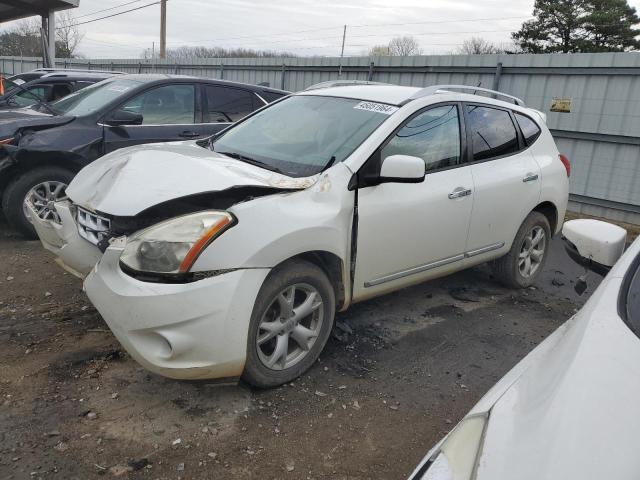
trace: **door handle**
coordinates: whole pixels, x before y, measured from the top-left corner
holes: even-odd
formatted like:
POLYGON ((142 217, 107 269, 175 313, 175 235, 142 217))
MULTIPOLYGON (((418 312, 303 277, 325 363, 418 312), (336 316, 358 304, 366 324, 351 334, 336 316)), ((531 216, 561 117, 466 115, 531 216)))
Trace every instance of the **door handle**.
POLYGON ((536 181, 538 178, 538 174, 528 173, 525 176, 522 181, 525 183, 527 182, 536 181))
POLYGON ((201 135, 197 132, 191 131, 184 131, 180 133, 179 136, 183 138, 195 138, 200 136, 201 135))
POLYGON ((471 189, 467 189, 463 187, 459 187, 447 195, 449 199, 454 199, 469 196, 473 193, 471 189))

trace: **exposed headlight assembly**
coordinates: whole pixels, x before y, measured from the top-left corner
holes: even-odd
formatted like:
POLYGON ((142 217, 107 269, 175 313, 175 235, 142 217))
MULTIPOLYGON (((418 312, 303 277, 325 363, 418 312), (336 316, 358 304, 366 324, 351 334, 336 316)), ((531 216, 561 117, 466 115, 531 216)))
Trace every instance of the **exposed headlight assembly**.
POLYGON ((437 450, 430 456, 429 460, 420 467, 410 479, 414 480, 470 480, 475 477, 477 461, 481 450, 487 419, 487 415, 475 415, 466 418, 447 436, 437 450))
POLYGON ((204 211, 175 218, 162 222, 136 233, 128 238, 126 246, 120 258, 121 263, 127 267, 139 272, 163 274, 183 274, 188 272, 204 249, 221 234, 236 223, 235 217, 228 212, 218 211, 204 211))

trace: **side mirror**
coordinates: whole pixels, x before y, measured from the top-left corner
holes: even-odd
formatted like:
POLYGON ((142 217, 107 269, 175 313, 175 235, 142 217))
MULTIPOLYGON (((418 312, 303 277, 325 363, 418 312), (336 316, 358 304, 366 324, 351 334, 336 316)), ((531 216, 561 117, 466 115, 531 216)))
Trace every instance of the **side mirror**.
POLYGON ((575 262, 601 275, 605 275, 623 254, 626 244, 627 231, 623 228, 607 222, 590 219, 578 219, 565 222, 562 231, 566 251, 575 262))
POLYGON ((116 110, 107 117, 104 122, 106 125, 113 126, 140 125, 142 124, 143 120, 143 115, 141 114, 125 110, 116 110))
POLYGON ((424 160, 418 157, 403 155, 391 155, 384 159, 381 166, 380 177, 380 183, 418 183, 423 182, 426 174, 426 168, 424 160))

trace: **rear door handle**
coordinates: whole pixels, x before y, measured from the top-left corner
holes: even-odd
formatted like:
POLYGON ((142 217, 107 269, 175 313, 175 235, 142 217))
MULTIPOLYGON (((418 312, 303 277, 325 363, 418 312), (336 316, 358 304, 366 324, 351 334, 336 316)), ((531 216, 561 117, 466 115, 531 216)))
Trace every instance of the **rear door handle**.
POLYGON ((197 132, 191 131, 184 131, 180 133, 179 136, 183 138, 195 138, 200 136, 201 135, 197 132))
POLYGON ((447 195, 449 199, 454 199, 469 196, 473 193, 471 189, 467 189, 463 187, 459 187, 447 195))
POLYGON ((523 179, 523 182, 528 182, 535 181, 539 178, 538 174, 528 173, 527 174, 523 179))

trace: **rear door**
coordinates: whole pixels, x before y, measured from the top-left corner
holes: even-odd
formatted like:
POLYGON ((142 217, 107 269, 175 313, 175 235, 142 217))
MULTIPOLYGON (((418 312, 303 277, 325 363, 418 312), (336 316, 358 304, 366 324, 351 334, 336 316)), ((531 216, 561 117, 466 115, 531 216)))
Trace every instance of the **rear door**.
POLYGON ((469 229, 468 250, 479 255, 490 255, 491 251, 510 246, 524 218, 538 204, 540 196, 540 168, 529 150, 525 149, 523 139, 511 110, 482 104, 466 104, 464 108, 470 154, 471 170, 475 186, 473 211, 469 229))
POLYGON ((185 140, 198 138, 204 136, 197 124, 201 122, 201 111, 198 100, 199 92, 194 83, 176 83, 154 87, 136 95, 119 106, 118 109, 139 113, 143 116, 142 125, 113 126, 104 125, 105 147, 106 152, 132 145, 147 143, 185 140))

